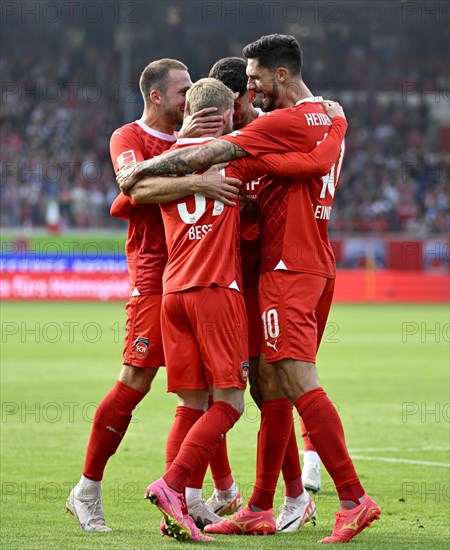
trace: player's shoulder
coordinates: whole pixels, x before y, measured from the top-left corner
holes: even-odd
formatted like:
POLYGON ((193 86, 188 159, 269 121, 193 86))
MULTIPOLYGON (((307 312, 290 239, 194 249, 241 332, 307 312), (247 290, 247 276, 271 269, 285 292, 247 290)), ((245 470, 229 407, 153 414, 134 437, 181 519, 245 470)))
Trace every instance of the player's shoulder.
POLYGON ((259 112, 257 117, 253 120, 249 126, 257 127, 262 126, 263 127, 267 125, 278 125, 281 120, 288 119, 291 115, 293 108, 286 108, 284 109, 277 109, 272 111, 266 112, 259 112))
POLYGON ((112 133, 111 138, 116 137, 126 137, 132 135, 139 135, 139 126, 136 121, 132 121, 134 122, 127 123, 118 128, 112 133))
POLYGON ((325 112, 325 107, 324 109, 323 103, 324 99, 320 96, 315 96, 313 97, 308 97, 303 99, 298 102, 292 107, 289 110, 293 113, 300 114, 306 112, 325 112))

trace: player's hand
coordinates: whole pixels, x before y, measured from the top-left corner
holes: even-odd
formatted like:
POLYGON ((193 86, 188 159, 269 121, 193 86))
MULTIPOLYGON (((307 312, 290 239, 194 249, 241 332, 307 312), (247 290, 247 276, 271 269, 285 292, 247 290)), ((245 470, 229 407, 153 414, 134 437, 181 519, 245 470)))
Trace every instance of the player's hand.
POLYGON ((239 189, 242 184, 240 180, 235 178, 223 176, 220 172, 220 170, 226 167, 228 163, 221 163, 210 167, 209 169, 202 174, 203 177, 199 183, 197 192, 209 198, 220 201, 228 206, 235 206, 239 193, 239 189))
POLYGON ((186 116, 184 119, 183 124, 178 134, 178 138, 195 137, 201 137, 206 135, 210 135, 218 129, 222 128, 223 119, 223 115, 212 115, 217 111, 217 107, 208 107, 210 108, 205 108, 191 115, 186 116))
POLYGON ((330 119, 332 119, 337 116, 340 116, 346 119, 346 117, 343 109, 341 105, 337 102, 329 100, 325 100, 323 103, 326 112, 330 119))
POLYGON ((142 176, 140 170, 139 163, 126 163, 119 171, 116 177, 116 180, 123 194, 130 196, 129 195, 129 190, 140 180, 142 176))

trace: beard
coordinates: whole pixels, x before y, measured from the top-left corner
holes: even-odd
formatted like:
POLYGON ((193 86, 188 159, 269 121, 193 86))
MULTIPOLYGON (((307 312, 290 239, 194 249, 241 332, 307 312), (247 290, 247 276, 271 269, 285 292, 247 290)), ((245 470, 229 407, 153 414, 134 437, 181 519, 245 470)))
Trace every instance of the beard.
POLYGON ((180 111, 180 109, 171 105, 169 105, 165 107, 164 111, 164 115, 178 125, 182 125, 184 116, 183 117, 183 112, 180 111))
POLYGON ((274 78, 272 81, 272 86, 269 94, 262 95, 261 108, 264 112, 269 112, 274 110, 278 108, 277 103, 280 93, 279 87, 278 87, 274 78))

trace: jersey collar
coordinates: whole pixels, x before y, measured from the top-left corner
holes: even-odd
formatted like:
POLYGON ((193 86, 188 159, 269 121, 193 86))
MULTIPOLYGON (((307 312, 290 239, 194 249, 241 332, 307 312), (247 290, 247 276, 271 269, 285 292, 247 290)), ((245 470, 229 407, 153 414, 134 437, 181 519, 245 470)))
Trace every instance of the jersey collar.
POLYGON ((158 138, 166 141, 175 142, 177 137, 173 134, 169 135, 155 130, 147 125, 141 120, 136 120, 135 122, 147 133, 148 133, 158 138))
POLYGON ((323 97, 319 96, 314 96, 316 97, 311 96, 309 97, 308 97, 298 101, 295 105, 296 106, 302 103, 310 102, 317 103, 323 103, 323 97))
POLYGON ((192 144, 200 144, 216 139, 213 137, 195 137, 193 138, 180 138, 177 140, 177 144, 183 145, 192 144))

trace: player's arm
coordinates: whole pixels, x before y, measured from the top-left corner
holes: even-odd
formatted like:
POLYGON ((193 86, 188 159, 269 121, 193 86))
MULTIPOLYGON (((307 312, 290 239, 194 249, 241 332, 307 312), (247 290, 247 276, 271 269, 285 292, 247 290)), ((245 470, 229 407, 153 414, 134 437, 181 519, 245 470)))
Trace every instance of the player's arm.
MULTIPOLYGON (((115 131, 110 138, 110 154, 114 170, 116 174, 123 166, 144 160, 144 156, 142 150, 143 145, 141 141, 134 131, 127 127, 124 127, 115 131)), ((110 209, 110 216, 129 221, 131 212, 136 204, 131 198, 120 193, 113 202, 110 209)))
POLYGON ((239 179, 222 175, 222 169, 226 165, 222 164, 213 166, 203 174, 180 177, 148 176, 138 181, 130 190, 130 197, 137 203, 141 204, 160 203, 164 203, 179 199, 195 193, 199 193, 214 200, 218 200, 229 206, 235 206, 241 183, 239 179))
POLYGON ((136 133, 129 127, 125 126, 115 131, 110 138, 110 154, 114 170, 116 174, 127 164, 134 163, 138 163, 144 160, 143 147, 142 141, 136 133))
POLYGON ((214 164, 226 162, 241 157, 246 156, 248 153, 233 143, 220 139, 216 139, 202 145, 183 148, 137 164, 120 170, 117 176, 117 181, 123 193, 128 194, 133 185, 143 177, 151 175, 174 174, 183 174, 195 172, 208 168, 214 164))
POLYGON ((266 166, 266 172, 273 175, 291 178, 299 178, 322 177, 329 173, 339 155, 344 137, 348 126, 347 122, 342 116, 333 118, 332 126, 328 135, 315 149, 308 153, 292 152, 281 154, 263 154, 257 158, 266 166))
POLYGON ((111 206, 110 211, 110 216, 114 217, 128 221, 130 220, 131 212, 135 204, 131 197, 126 196, 121 192, 114 200, 111 206))

